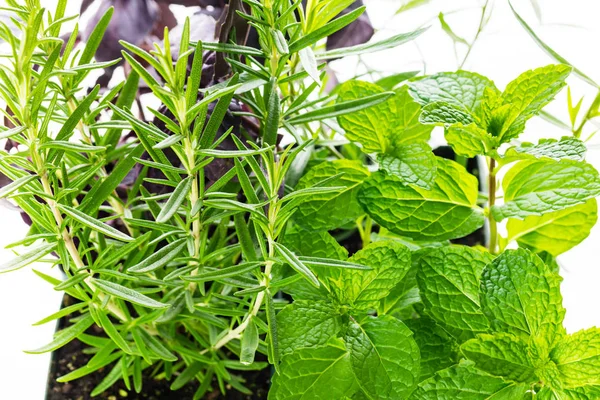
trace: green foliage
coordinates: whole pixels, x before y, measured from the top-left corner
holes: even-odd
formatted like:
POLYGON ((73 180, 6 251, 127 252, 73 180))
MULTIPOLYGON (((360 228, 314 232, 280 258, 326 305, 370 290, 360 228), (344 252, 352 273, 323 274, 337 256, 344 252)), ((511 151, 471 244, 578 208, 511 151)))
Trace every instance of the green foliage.
MULTIPOLYGON (((19 206, 33 225, 27 237, 10 245, 17 257, 0 267, 2 273, 42 261, 61 266, 66 276, 63 281, 35 272, 77 302, 41 320, 38 325, 63 318, 67 326, 48 344, 30 353, 51 352, 76 339, 93 355, 88 363, 59 378, 64 383, 102 370, 106 376, 90 395, 99 395, 120 380, 140 394, 144 375, 170 381, 172 391, 198 382, 194 399, 223 396, 228 388, 250 393, 242 372, 274 367, 269 399, 594 399, 600 394, 600 332, 594 328, 567 335, 556 257, 585 240, 597 220, 598 172, 585 161, 586 147, 577 128, 570 137, 515 143, 525 132, 526 122, 539 113, 561 91, 572 68, 565 63, 538 68, 520 75, 501 92, 489 78, 464 70, 417 77, 414 71, 383 78, 374 83, 352 79, 327 93, 323 60, 386 49, 416 38, 424 29, 346 48, 321 51, 323 40, 363 15, 364 6, 344 13, 351 0, 244 1, 245 7, 230 10, 255 29, 259 46, 254 49, 224 33, 220 43, 190 43, 190 21, 185 22, 179 43, 166 30, 165 41, 150 52, 123 41, 123 60, 131 69, 126 82, 101 92, 99 86, 86 90, 83 83, 92 71, 119 63, 93 61, 113 12, 110 8, 81 49, 59 38, 67 3, 62 0, 54 13, 46 11, 37 0, 22 3, 10 0, 8 10, 19 22, 17 35, 0 21, 0 36, 12 48, 8 66, 0 67, 0 96, 7 106, 0 138, 17 142, 19 151, 0 151, 0 172, 11 182, 0 189, 0 198, 19 206), (220 52, 231 70, 212 86, 203 87, 204 51, 220 52), (433 129, 443 129, 456 160, 436 156, 427 142, 433 129), (148 108, 155 121, 138 118, 146 110, 137 109, 140 78, 162 108, 148 108), (475 171, 464 157, 476 157, 489 168, 475 171), (502 238, 497 225, 506 220, 507 236, 502 238), (175 60, 170 48, 180 49, 175 60)), ((439 15, 444 30, 458 43, 465 43, 439 15)), ((573 126, 581 107, 568 102, 573 126)), ((425 2, 408 0, 401 8, 402 12, 425 2)))
POLYGON ((401 178, 381 172, 374 173, 363 184, 358 195, 358 200, 370 216, 384 227, 397 234, 419 240, 443 240, 466 236, 484 224, 484 217, 481 209, 476 204, 478 191, 476 178, 469 174, 455 162, 437 157, 437 177, 430 191, 414 185, 405 185, 401 178))

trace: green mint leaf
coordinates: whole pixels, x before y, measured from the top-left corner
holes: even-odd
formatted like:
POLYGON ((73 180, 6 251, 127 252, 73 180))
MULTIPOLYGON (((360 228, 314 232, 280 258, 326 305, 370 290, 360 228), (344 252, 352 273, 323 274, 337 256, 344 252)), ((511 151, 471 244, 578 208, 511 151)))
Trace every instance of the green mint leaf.
POLYGON ((458 164, 449 160, 437 158, 437 176, 432 189, 428 190, 411 185, 405 185, 399 178, 379 172, 373 174, 363 184, 358 194, 358 200, 368 214, 383 227, 397 234, 417 240, 444 240, 466 236, 484 224, 484 216, 482 210, 476 206, 478 191, 478 183, 476 178, 468 173, 458 164))
POLYGON ((309 301, 297 300, 292 304, 285 306, 277 315, 277 319, 279 339, 279 346, 281 357, 291 353, 298 349, 323 346, 340 331, 342 324, 341 317, 335 311, 329 302, 321 301, 309 301))
MULTIPOLYGON (((390 132, 390 124, 395 112, 394 101, 388 100, 360 111, 338 117, 338 122, 345 131, 345 135, 348 140, 359 143, 363 146, 363 150, 368 153, 373 152, 382 153, 386 151, 390 145, 390 140, 388 136, 390 132)), ((346 101, 354 100, 377 94, 384 93, 384 90, 374 84, 362 81, 352 80, 340 86, 338 93, 338 103, 346 101)))
POLYGON ((520 161, 509 170, 503 180, 504 198, 504 204, 493 206, 491 210, 495 219, 499 221, 509 217, 523 218, 532 215, 542 215, 549 212, 561 210, 584 202, 600 195, 600 178, 596 169, 588 163, 569 160, 556 161, 545 159, 545 160, 520 161))
MULTIPOLYGON (((300 256, 339 260, 346 260, 348 257, 348 251, 344 248, 326 231, 313 231, 296 225, 287 228, 283 240, 283 244, 289 249, 300 256)), ((290 294, 295 300, 308 299, 322 299, 326 297, 328 291, 323 288, 316 288, 306 280, 302 279, 294 282, 284 288, 285 292, 290 294)), ((319 272, 318 267, 315 271, 319 272)))
MULTIPOLYGON (((428 140, 433 126, 424 125, 419 122, 419 117, 421 109, 420 105, 411 98, 405 85, 396 91, 394 95, 386 101, 360 111, 338 117, 338 122, 346 132, 346 137, 351 141, 359 143, 363 146, 363 150, 368 153, 376 152, 383 153, 389 151, 391 147, 400 143, 409 143, 428 140)), ((338 102, 360 99, 377 94, 385 93, 383 89, 374 84, 361 81, 349 81, 340 87, 338 95, 338 102)))
POLYGON ((416 319, 407 319, 405 323, 409 329, 413 332, 413 336, 420 350, 420 369, 419 382, 432 376, 438 371, 449 367, 455 364, 459 357, 455 349, 455 343, 451 336, 433 320, 425 317, 421 317, 416 319))
POLYGON ((529 216, 521 220, 509 218, 507 225, 508 235, 507 241, 517 240, 520 245, 533 249, 537 252, 545 251, 553 256, 557 256, 571 249, 588 237, 598 218, 597 211, 597 199, 591 199, 586 202, 566 209, 545 214, 541 216, 529 216))
POLYGON ((424 142, 418 142, 410 144, 395 146, 389 154, 380 154, 378 159, 381 169, 399 178, 406 184, 412 184, 429 190, 433 185, 435 180, 437 168, 437 161, 428 144, 424 142))
POLYGON ((583 386, 572 388, 565 388, 561 389, 548 387, 543 387, 540 391, 536 393, 535 400, 562 400, 566 399, 571 400, 594 400, 600 398, 600 386, 594 385, 583 386))
POLYGON ((378 310, 378 315, 383 315, 387 314, 396 316, 401 319, 404 312, 410 312, 413 305, 422 302, 416 280, 417 269, 415 266, 415 256, 412 252, 412 266, 401 281, 390 292, 386 297, 381 300, 378 310))
POLYGON ((352 256, 349 261, 359 264, 370 266, 373 270, 339 269, 326 271, 330 277, 330 285, 338 300, 342 304, 347 305, 356 310, 366 310, 376 308, 381 300, 386 297, 389 293, 404 277, 411 266, 411 255, 409 249, 404 245, 391 241, 379 241, 369 245, 352 256))
POLYGON ((479 278, 484 267, 493 260, 493 256, 487 252, 464 246, 449 246, 427 251, 420 259, 417 280, 422 298, 427 314, 443 325, 456 329, 476 332, 487 331, 489 324, 480 307, 479 292, 479 278))
POLYGON ((337 242, 334 237, 325 231, 314 232, 297 225, 287 228, 283 240, 283 244, 296 253, 302 256, 311 257, 328 258, 338 260, 346 260, 348 257, 348 251, 337 242))
POLYGON ((396 90, 396 94, 390 101, 395 104, 394 114, 391 116, 390 125, 391 130, 389 136, 391 141, 394 146, 401 144, 408 144, 423 141, 427 142, 429 140, 433 126, 421 123, 419 119, 421 108, 420 104, 414 100, 410 94, 407 86, 403 86, 396 90))
POLYGON ((506 88, 502 94, 503 104, 510 104, 510 110, 508 119, 504 121, 503 128, 499 135, 503 144, 518 136, 524 129, 526 121, 541 111, 543 107, 549 103, 562 88, 566 85, 565 81, 573 68, 566 65, 559 64, 557 65, 550 65, 525 72, 508 84, 506 88))
POLYGON ((502 378, 492 376, 475 368, 471 362, 462 362, 461 363, 438 372, 432 377, 420 383, 411 397, 411 400, 486 400, 514 400, 525 399, 525 394, 529 388, 527 385, 519 385, 504 381, 502 378))
POLYGON ((346 160, 336 160, 329 162, 323 162, 310 169, 300 180, 296 189, 300 190, 314 185, 328 178, 338 174, 343 174, 337 178, 319 186, 330 187, 344 187, 344 189, 333 193, 325 193, 304 197, 294 216, 296 223, 312 230, 329 230, 337 228, 347 223, 355 221, 363 212, 356 198, 358 190, 363 181, 368 177, 369 173, 358 161, 346 160))
POLYGON ((550 354, 550 358, 555 363, 559 373, 559 381, 566 387, 590 385, 600 385, 600 329, 595 327, 588 329, 579 331, 567 337, 557 344, 550 354))
POLYGON ((420 356, 418 347, 412 336, 412 332, 399 320, 390 316, 382 316, 378 317, 369 317, 362 325, 352 320, 345 337, 351 357, 352 370, 361 389, 370 399, 399 399, 408 397, 418 381, 420 356))
POLYGON ((273 382, 269 394, 269 400, 288 400, 303 399, 326 400, 337 399, 352 395, 356 390, 355 379, 350 362, 350 353, 337 341, 335 345, 329 345, 325 347, 301 349, 282 358, 282 362, 280 366, 280 372, 273 377, 273 382))
POLYGON ((460 123, 464 125, 468 125, 474 122, 473 117, 470 113, 463 108, 456 105, 441 101, 430 103, 424 106, 419 119, 421 123, 425 124, 448 125, 460 123))
POLYGON ((487 334, 480 334, 475 338, 467 341, 461 345, 461 352, 469 359, 475 362, 477 368, 496 376, 500 376, 508 380, 530 384, 537 382, 539 380, 535 373, 535 368, 532 361, 528 355, 528 347, 527 342, 516 336, 509 334, 501 333, 497 333, 493 335, 487 334))
POLYGON ((490 321, 493 331, 511 333, 526 340, 533 336, 545 349, 550 349, 552 344, 566 334, 562 323, 565 312, 560 291, 560 285, 561 279, 559 275, 551 272, 538 256, 525 249, 507 250, 484 268, 481 278, 481 290, 480 294, 482 309, 490 321))
POLYGON ((471 158, 479 155, 483 155, 487 154, 489 150, 496 147, 498 140, 483 129, 473 123, 467 125, 459 124, 455 124, 445 129, 445 138, 456 154, 471 158))
POLYGON ((423 106, 435 102, 444 102, 454 106, 468 113, 473 114, 479 108, 486 88, 497 91, 494 83, 487 78, 476 73, 465 71, 458 71, 456 72, 445 72, 416 79, 409 83, 410 92, 417 102, 423 106))
POLYGON ((511 147, 507 149, 501 160, 502 163, 507 163, 519 160, 528 159, 550 158, 557 161, 564 159, 568 159, 576 161, 584 161, 585 157, 586 149, 585 143, 574 137, 566 136, 559 140, 553 139, 541 139, 538 144, 526 143, 522 143, 518 146, 511 147))

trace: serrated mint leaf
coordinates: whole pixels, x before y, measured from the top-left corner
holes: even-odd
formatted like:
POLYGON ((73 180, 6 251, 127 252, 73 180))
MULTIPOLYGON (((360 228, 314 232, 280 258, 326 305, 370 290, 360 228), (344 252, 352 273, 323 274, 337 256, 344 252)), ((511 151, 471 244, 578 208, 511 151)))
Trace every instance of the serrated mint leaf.
POLYGON ((409 87, 410 93, 417 102, 423 106, 435 102, 445 102, 465 111, 472 114, 478 109, 483 97, 486 88, 497 91, 493 82, 487 78, 476 73, 465 71, 459 71, 455 72, 445 72, 416 79, 409 83, 409 87))
POLYGON ((591 199, 586 202, 566 209, 545 214, 541 216, 529 216, 522 220, 514 219, 509 219, 507 225, 508 241, 516 240, 521 245, 533 249, 537 252, 545 251, 555 257, 571 249, 588 237, 592 228, 597 223, 597 199, 591 199))
POLYGON ((349 222, 355 221, 363 212, 356 198, 358 189, 369 174, 366 168, 358 161, 341 159, 333 161, 323 162, 311 168, 300 180, 297 186, 298 190, 309 187, 335 175, 342 174, 341 176, 321 186, 326 187, 345 187, 341 191, 306 196, 299 205, 294 217, 296 222, 303 227, 313 230, 329 230, 337 228, 349 222))
POLYGON ((283 357, 280 366, 280 373, 274 375, 269 395, 269 400, 297 400, 301 399, 328 400, 341 398, 352 395, 357 389, 350 361, 350 353, 340 344, 317 348, 305 348, 283 357))
POLYGON ((431 319, 424 317, 414 319, 408 319, 404 321, 408 328, 413 332, 413 336, 420 350, 420 370, 419 381, 429 378, 436 372, 455 364, 459 357, 456 351, 456 345, 452 337, 431 319))
POLYGON ((418 382, 419 370, 419 348, 412 337, 412 333, 402 322, 391 316, 382 316, 378 317, 370 317, 360 325, 352 320, 345 337, 351 357, 351 365, 358 384, 369 399, 399 399, 406 398, 418 382))
POLYGON ((511 217, 523 218, 532 215, 542 215, 554 211, 562 210, 568 207, 583 203, 589 199, 600 196, 600 178, 595 168, 587 163, 568 160, 555 161, 546 159, 544 160, 520 161, 509 170, 503 180, 504 198, 504 204, 492 206, 493 217, 498 221, 511 217))
POLYGON ((381 300, 377 315, 382 315, 389 314, 395 316, 399 316, 406 309, 421 301, 416 279, 417 268, 415 266, 415 262, 413 257, 412 264, 413 264, 405 276, 389 293, 386 297, 381 300))
POLYGON ((403 86, 396 90, 396 95, 392 97, 395 107, 394 114, 391 120, 391 124, 390 139, 393 146, 401 144, 408 144, 423 141, 428 141, 434 126, 422 124, 419 120, 421 109, 420 104, 416 102, 409 93, 408 86, 403 86))
POLYGON ((446 128, 445 133, 446 140, 456 154, 471 158, 480 155, 486 155, 490 149, 495 148, 497 144, 497 140, 484 130, 473 123, 468 125, 456 124, 446 128))
MULTIPOLYGON (((359 143, 363 146, 364 151, 368 153, 374 152, 381 153, 386 151, 390 144, 391 121, 396 111, 394 102, 391 99, 363 110, 343 115, 338 117, 338 122, 345 131, 345 135, 348 140, 359 143)), ((384 92, 384 90, 375 84, 367 82, 355 80, 351 80, 341 85, 338 91, 338 102, 349 101, 384 92)))
POLYGON ((550 354, 551 360, 555 363, 559 373, 559 380, 564 387, 572 387, 590 385, 600 385, 600 329, 596 327, 579 331, 565 338, 557 344, 550 354))
POLYGON ((315 232, 295 225, 286 229, 285 235, 283 241, 284 245, 297 254, 304 256, 310 257, 329 258, 339 260, 346 260, 348 257, 348 251, 343 247, 326 231, 321 231, 315 232))
POLYGON ((475 363, 476 367, 495 376, 499 376, 512 381, 526 383, 534 383, 539 380, 536 376, 534 366, 528 355, 528 347, 527 342, 516 336, 509 334, 501 333, 497 333, 493 335, 487 334, 480 334, 475 338, 467 341, 461 345, 461 351, 466 357, 475 363))
POLYGON ((481 310, 479 296, 479 278, 484 267, 493 260, 493 256, 486 252, 464 246, 450 246, 437 249, 431 249, 421 256, 417 276, 420 292, 427 314, 443 325, 457 329, 477 332, 486 331, 489 327, 488 321, 481 310))
POLYGON ((377 308, 380 300, 386 297, 389 293, 404 277, 411 266, 411 255, 409 249, 405 246, 392 241, 379 241, 371 244, 353 255, 349 261, 371 267, 371 270, 359 270, 342 268, 329 271, 332 290, 340 303, 357 310, 365 310, 377 308))
POLYGON ((526 143, 522 143, 518 146, 510 147, 502 157, 502 162, 506 163, 519 160, 528 159, 532 159, 549 158, 558 161, 562 159, 568 159, 576 161, 584 161, 587 149, 585 145, 580 139, 573 137, 564 137, 559 140, 553 139, 541 139, 538 144, 526 143))
POLYGON ((497 118, 498 110, 502 105, 502 100, 500 91, 494 88, 486 87, 483 92, 483 95, 480 103, 478 107, 474 112, 474 116, 478 126, 489 132, 495 132, 493 128, 495 123, 493 121, 497 118))
POLYGON ((566 334, 562 323, 565 313, 562 303, 562 297, 560 291, 561 277, 556 273, 551 272, 538 256, 524 248, 515 250, 507 250, 484 268, 481 278, 481 305, 484 313, 488 318, 494 331, 514 334, 528 340, 531 336, 546 349, 550 349, 553 343, 566 334))
POLYGON ((417 240, 444 240, 466 236, 483 225, 484 219, 482 209, 476 206, 478 191, 478 183, 476 178, 468 173, 458 163, 437 157, 437 176, 431 191, 412 185, 405 185, 399 178, 379 172, 374 173, 363 183, 358 194, 358 200, 368 214, 379 224, 394 233, 417 240))
POLYGON ((300 348, 317 347, 325 345, 328 341, 338 333, 342 325, 341 317, 335 311, 329 302, 321 301, 304 301, 300 300, 286 306, 277 315, 277 320, 279 347, 281 356, 289 354, 300 348))
POLYGON ((535 396, 535 400, 595 400, 600 398, 600 386, 592 385, 588 386, 584 386, 573 388, 564 388, 562 389, 546 387, 542 388, 535 396))
POLYGON ((461 362, 461 363, 440 371, 430 378, 420 383, 410 399, 419 400, 524 400, 528 387, 525 385, 521 385, 505 381, 501 378, 490 375, 474 367, 472 363, 468 362, 461 362))
POLYGON ((440 101, 427 104, 423 108, 419 119, 421 123, 426 124, 450 125, 459 123, 464 125, 468 125, 474 122, 473 117, 470 113, 463 108, 456 105, 440 101))
MULTIPOLYGON (((406 87, 401 87, 389 100, 374 106, 338 117, 338 122, 345 131, 348 139, 353 142, 360 143, 365 153, 384 153, 394 146, 400 143, 411 143, 415 141, 424 141, 428 140, 433 127, 421 124, 418 119, 421 109, 420 105, 411 98, 406 87)), ((344 83, 340 88, 338 94, 338 101, 346 101, 359 99, 372 95, 385 92, 382 88, 372 83, 354 80, 344 83)))
POLYGON ((418 142, 410 144, 396 146, 389 154, 380 154, 378 158, 380 169, 399 178, 406 184, 412 184, 426 189, 430 189, 434 183, 437 170, 437 163, 435 155, 431 152, 431 148, 426 142, 418 142))
POLYGON ((562 88, 566 85, 565 81, 573 67, 559 64, 560 65, 550 65, 525 72, 508 84, 506 88, 502 94, 503 104, 510 104, 510 111, 509 116, 504 123, 502 131, 500 133, 501 142, 505 143, 518 136, 524 129, 526 121, 541 111, 543 107, 549 103, 562 88))
MULTIPOLYGON (((313 231, 297 225, 287 228, 283 240, 283 244, 298 255, 310 257, 315 257, 338 260, 347 260, 348 256, 348 251, 343 247, 326 231, 313 231)), ((315 288, 312 284, 305 280, 298 280, 282 289, 296 300, 306 299, 315 299, 317 300, 326 298, 327 292, 324 288, 315 288)), ((320 275, 321 268, 312 266, 318 275, 320 275)))

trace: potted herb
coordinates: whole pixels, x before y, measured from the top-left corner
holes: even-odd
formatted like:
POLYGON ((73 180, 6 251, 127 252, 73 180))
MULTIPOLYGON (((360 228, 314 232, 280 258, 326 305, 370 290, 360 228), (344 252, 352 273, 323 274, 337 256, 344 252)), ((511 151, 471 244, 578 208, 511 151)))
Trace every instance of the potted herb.
POLYGON ((0 268, 4 272, 21 268, 39 259, 53 258, 66 274, 64 282, 38 274, 71 298, 67 306, 40 322, 63 321, 52 342, 30 353, 50 352, 77 343, 86 361, 57 380, 65 383, 100 374, 103 379, 81 395, 171 398, 194 398, 349 399, 552 398, 598 398, 600 332, 595 328, 568 335, 562 325, 564 312, 554 257, 584 240, 596 219, 596 198, 600 193, 600 177, 584 160, 585 144, 575 137, 514 145, 529 120, 560 92, 572 68, 555 64, 522 73, 501 92, 489 79, 472 72, 460 71, 413 78, 385 88, 355 79, 326 94, 322 61, 396 46, 421 34, 422 30, 375 42, 324 51, 318 43, 361 17, 364 6, 337 15, 353 1, 231 1, 218 42, 194 41, 189 20, 150 51, 124 41, 122 56, 130 71, 125 82, 101 93, 99 85, 83 93, 83 80, 91 70, 110 68, 119 61, 92 61, 113 13, 109 8, 78 52, 74 33, 65 41, 58 39, 67 1, 48 14, 37 1, 8 1, 22 35, 2 28, 0 34, 11 46, 13 68, 2 68, 0 93, 8 108, 2 136, 16 143, 17 152, 1 152, 0 171, 11 181, 0 192, 20 207, 31 221, 30 235, 14 244, 19 256, 0 268), (489 169, 487 193, 479 193, 479 182, 461 163, 435 156, 427 144, 433 126, 442 126, 448 143, 459 157, 486 157, 489 169), (134 111, 139 86, 160 100, 160 108, 149 108, 153 121, 134 111), (489 233, 487 243, 470 247, 451 243, 485 226, 489 233), (258 45, 245 44, 244 26, 254 28, 258 45), (497 226, 507 220, 508 237, 499 236, 497 226), (216 81, 202 84, 207 65, 216 81))

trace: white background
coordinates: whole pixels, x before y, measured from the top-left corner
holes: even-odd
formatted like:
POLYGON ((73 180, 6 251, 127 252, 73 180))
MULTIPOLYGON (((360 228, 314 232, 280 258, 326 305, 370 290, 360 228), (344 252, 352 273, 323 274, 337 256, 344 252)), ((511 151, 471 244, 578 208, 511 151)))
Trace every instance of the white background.
MULTIPOLYGON (((61 295, 32 273, 32 268, 58 276, 57 271, 50 271, 46 264, 38 264, 0 277, 0 399, 43 400, 49 355, 26 355, 22 350, 36 348, 50 341, 54 328, 53 324, 32 328, 32 323, 58 310, 61 295)), ((436 16, 441 10, 447 15, 446 20, 459 36, 471 41, 478 25, 481 2, 476 0, 433 0, 427 5, 394 17, 394 12, 402 2, 398 0, 366 0, 368 11, 378 31, 377 38, 413 30, 424 25, 431 25, 430 29, 413 43, 406 44, 398 48, 365 57, 363 61, 385 75, 400 71, 421 70, 425 64, 427 73, 457 69, 458 63, 452 42, 441 30, 436 16)), ((542 7, 541 21, 537 18, 529 0, 514 0, 514 6, 544 40, 560 54, 600 83, 600 59, 597 45, 600 33, 596 17, 600 14, 600 2, 593 0, 538 0, 542 7)), ((540 50, 515 20, 506 0, 497 0, 489 24, 476 44, 464 68, 478 72, 493 79, 501 89, 523 71, 554 62, 540 50)), ((584 243, 560 257, 564 302, 567 312, 565 323, 570 332, 600 324, 600 289, 600 266, 596 255, 600 240, 600 224, 584 243)), ((28 230, 18 213, 0 205, 0 264, 12 258, 11 252, 3 249, 5 245, 23 237, 28 230)), ((566 133, 538 118, 529 122, 526 133, 521 139, 534 140, 540 137, 559 137, 566 133)), ((586 96, 581 109, 585 110, 595 95, 594 89, 572 76, 568 81, 575 99, 586 96)), ((332 64, 341 79, 348 79, 356 73, 364 73, 365 69, 355 58, 332 64)), ((565 90, 555 101, 545 109, 568 121, 565 90)), ((589 142, 588 160, 600 169, 600 134, 589 142)), ((78 13, 79 1, 71 0, 70 14, 78 13)), ((43 5, 53 9, 56 0, 42 0, 43 5)), ((461 61, 466 49, 458 47, 458 54, 461 61)), ((584 138, 595 129, 591 125, 584 134, 584 138)))

